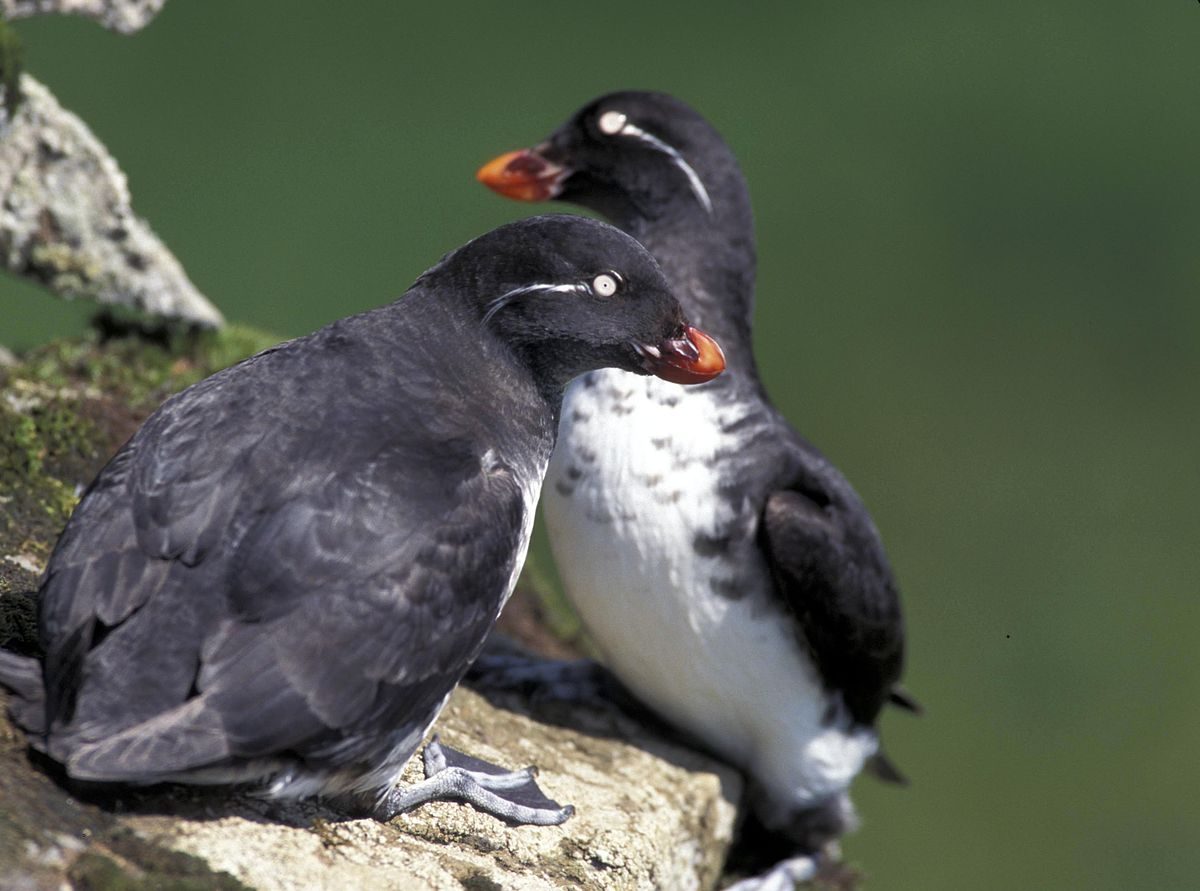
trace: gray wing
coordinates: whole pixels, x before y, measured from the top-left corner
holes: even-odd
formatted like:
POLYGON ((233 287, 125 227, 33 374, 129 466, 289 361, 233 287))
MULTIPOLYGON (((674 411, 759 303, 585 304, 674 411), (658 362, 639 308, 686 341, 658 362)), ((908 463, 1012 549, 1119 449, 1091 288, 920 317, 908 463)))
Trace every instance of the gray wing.
POLYGON ((258 387, 258 375, 249 372, 256 364, 285 351, 286 344, 209 378, 166 401, 110 461, 85 492, 52 553, 40 596, 40 624, 44 647, 49 654, 86 622, 97 621, 108 627, 116 626, 161 590, 176 559, 192 566, 228 532, 232 517, 248 493, 261 501, 271 498, 271 490, 255 479, 248 456, 262 433, 278 424, 282 414, 258 387), (260 425, 247 424, 247 416, 260 420, 260 425))
POLYGON ((395 417, 384 447, 343 434, 363 419, 341 400, 311 423, 321 436, 294 429, 292 417, 273 417, 279 394, 262 396, 245 376, 227 382, 223 395, 218 375, 167 404, 105 469, 81 503, 52 558, 43 591, 42 622, 53 752, 81 779, 143 779, 213 763, 281 751, 344 760, 362 754, 345 737, 405 719, 426 719, 471 660, 496 616, 511 573, 526 506, 513 474, 502 467, 482 468, 477 448, 459 439, 429 443, 395 417))
POLYGON ((234 756, 251 757, 286 748, 320 754, 332 740, 343 758, 349 753, 344 740, 329 738, 329 729, 371 736, 415 722, 423 726, 477 654, 500 609, 513 573, 526 506, 513 474, 499 468, 483 473, 474 457, 474 473, 440 477, 449 482, 442 498, 421 500, 428 513, 396 527, 394 500, 381 496, 380 479, 393 480, 395 456, 389 456, 352 487, 330 487, 328 498, 299 501, 261 521, 246 537, 230 589, 234 616, 205 645, 197 688, 221 718, 234 756))

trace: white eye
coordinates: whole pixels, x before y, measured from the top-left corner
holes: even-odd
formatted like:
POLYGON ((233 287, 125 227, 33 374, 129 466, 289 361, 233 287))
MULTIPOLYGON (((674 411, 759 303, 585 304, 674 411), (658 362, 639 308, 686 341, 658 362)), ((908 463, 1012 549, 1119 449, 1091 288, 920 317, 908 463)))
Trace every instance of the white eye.
POLYGON ((601 132, 607 135, 615 135, 621 132, 627 121, 627 117, 624 113, 614 110, 610 110, 600 115, 597 124, 601 132))
POLYGON ((618 285, 617 279, 612 274, 602 273, 594 278, 592 282, 592 289, 595 294, 601 297, 610 297, 617 291, 618 285))

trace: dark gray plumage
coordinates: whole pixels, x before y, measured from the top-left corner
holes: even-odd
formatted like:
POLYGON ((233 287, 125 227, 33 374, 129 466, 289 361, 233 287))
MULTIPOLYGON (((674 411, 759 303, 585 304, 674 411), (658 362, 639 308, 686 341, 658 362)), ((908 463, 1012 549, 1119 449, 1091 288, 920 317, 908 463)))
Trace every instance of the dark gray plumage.
MULTIPOLYGON (((716 347, 687 326, 656 264, 631 238, 604 224, 562 216, 535 218, 500 228, 447 255, 397 301, 265 351, 198 384, 167 401, 114 457, 84 495, 50 559, 40 593, 40 632, 45 665, 0 653, 0 679, 18 693, 13 713, 39 747, 77 780, 108 782, 257 782, 277 796, 351 794, 375 799, 380 817, 423 800, 388 791, 482 643, 516 581, 555 432, 562 388, 579 373, 607 365, 700 380, 717 372, 696 371, 697 356, 716 347)), ((536 813, 499 809, 499 816, 558 822, 570 812, 553 805, 536 813)), ((458 795, 488 807, 488 795, 458 795)))

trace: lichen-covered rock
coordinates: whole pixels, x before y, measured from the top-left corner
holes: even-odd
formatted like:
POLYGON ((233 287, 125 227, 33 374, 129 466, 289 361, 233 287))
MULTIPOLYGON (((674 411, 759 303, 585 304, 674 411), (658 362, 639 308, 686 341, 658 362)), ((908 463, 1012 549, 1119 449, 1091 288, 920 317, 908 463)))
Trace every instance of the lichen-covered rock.
POLYGON ((192 284, 176 258, 132 209, 125 177, 104 146, 78 117, 61 107, 47 88, 27 74, 20 77, 21 98, 10 121, 8 111, 0 104, 0 260, 10 271, 37 281, 64 297, 86 297, 102 303, 131 307, 158 317, 181 319, 201 326, 216 327, 224 323, 221 314, 192 284))
POLYGON ((95 20, 105 27, 123 34, 130 34, 142 28, 160 11, 166 0, 0 0, 0 14, 9 19, 15 19, 51 13, 78 15, 95 20))
MULTIPOLYGON (((517 694, 479 693, 459 688, 435 728, 449 745, 509 767, 537 764, 545 792, 578 812, 560 827, 511 827, 465 806, 435 803, 382 825, 371 819, 353 819, 319 802, 277 803, 225 791, 175 787, 146 791, 122 790, 98 806, 73 798, 30 762, 20 733, 3 717, 6 694, 0 693, 0 891, 65 887, 161 889, 560 889, 707 889, 715 887, 732 835, 741 782, 733 771, 662 737, 611 706, 579 708, 560 702, 534 706, 517 694)), ((53 344, 0 369, 0 645, 34 651, 32 590, 55 538, 81 487, 163 397, 272 341, 265 335, 234 329, 200 334, 159 332, 159 344, 128 337, 53 344)), ((419 762, 413 761, 408 778, 419 776, 419 762)))

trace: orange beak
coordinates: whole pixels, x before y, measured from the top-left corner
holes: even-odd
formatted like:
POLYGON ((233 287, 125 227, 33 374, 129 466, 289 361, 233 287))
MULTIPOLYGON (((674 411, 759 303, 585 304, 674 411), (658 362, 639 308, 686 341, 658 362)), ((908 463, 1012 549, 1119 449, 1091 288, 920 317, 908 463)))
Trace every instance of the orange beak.
POLYGON ((476 178, 482 183, 505 197, 526 201, 544 201, 556 197, 561 189, 562 182, 570 172, 560 165, 554 164, 532 149, 523 149, 502 154, 477 170, 476 178))
POLYGON ((642 356, 644 369, 654 375, 670 382, 681 384, 695 384, 708 381, 719 375, 725 368, 726 364, 722 349, 713 338, 696 328, 687 325, 683 337, 665 341, 655 347, 639 346, 638 351, 642 356))

